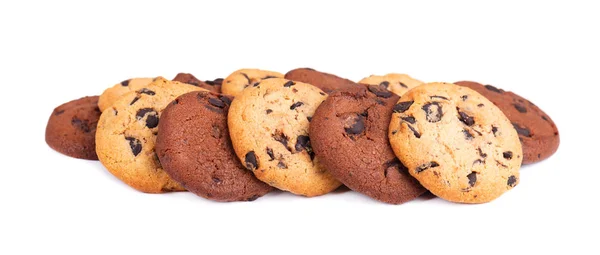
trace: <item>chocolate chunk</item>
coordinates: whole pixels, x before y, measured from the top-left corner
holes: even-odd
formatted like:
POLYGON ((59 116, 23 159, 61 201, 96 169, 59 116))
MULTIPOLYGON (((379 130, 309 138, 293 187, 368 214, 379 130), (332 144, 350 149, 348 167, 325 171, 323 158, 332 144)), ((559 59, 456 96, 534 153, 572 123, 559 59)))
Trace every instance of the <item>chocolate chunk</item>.
POLYGON ((222 78, 218 78, 212 81, 208 80, 205 81, 206 84, 213 86, 218 85, 222 85, 223 80, 222 78))
POLYGON ((327 94, 323 92, 319 92, 320 95, 325 96, 327 94))
POLYGON ((212 98, 212 97, 208 99, 208 102, 212 105, 219 108, 223 108, 225 107, 225 103, 221 100, 217 98, 212 98))
POLYGON ((465 125, 470 126, 474 125, 475 122, 474 121, 473 117, 472 117, 467 114, 463 112, 461 112, 457 107, 457 110, 459 114, 459 120, 465 124, 465 125))
POLYGON ((434 161, 430 161, 432 162, 425 163, 417 167, 415 170, 416 173, 419 173, 427 169, 437 167, 440 165, 436 162, 434 161))
POLYGON ((410 107, 414 102, 415 101, 409 101, 405 102, 401 102, 395 105, 393 109, 393 112, 402 113, 409 109, 410 107))
POLYGON ((412 131, 416 138, 420 138, 421 136, 421 134, 413 127, 409 124, 407 124, 407 125, 411 131, 412 131))
POLYGON ((384 81, 380 83, 379 86, 381 86, 387 89, 388 88, 390 83, 388 81, 384 81))
POLYGON ((485 105, 481 103, 476 106, 480 107, 483 107, 485 105))
POLYGON ((416 123, 416 119, 412 116, 407 116, 409 117, 401 117, 401 119, 411 124, 415 124, 416 123))
POLYGON ((279 161, 277 165, 277 167, 283 169, 287 169, 287 166, 283 161, 279 161))
POLYGON ((267 147, 266 150, 266 151, 270 158, 270 162, 271 161, 275 159, 274 154, 272 149, 267 147))
POLYGON ((485 85, 485 88, 491 91, 498 93, 503 93, 503 91, 491 85, 485 85))
POLYGON ((243 73, 240 73, 247 79, 248 83, 248 85, 251 81, 247 74, 243 73))
POLYGON ((384 171, 384 177, 387 177, 388 170, 391 168, 395 168, 396 169, 402 174, 407 174, 408 176, 408 171, 407 167, 402 164, 399 159, 395 158, 394 159, 387 162, 384 165, 385 170, 384 171))
POLYGON ((142 89, 136 92, 143 94, 152 95, 152 96, 156 94, 155 92, 146 88, 142 88, 142 89))
POLYGON ((505 151, 507 152, 503 152, 503 156, 504 158, 509 160, 512 159, 513 153, 510 151, 505 151))
POLYGON ((257 82, 253 84, 253 87, 258 87, 260 84, 260 82, 257 82))
POLYGON ((221 184, 222 181, 218 178, 216 177, 212 177, 212 181, 216 184, 221 184))
POLYGON ((522 136, 528 137, 532 137, 531 133, 529 129, 525 127, 521 127, 519 124, 512 122, 513 126, 516 130, 519 135, 522 136))
POLYGON ((523 105, 517 104, 513 104, 516 109, 521 113, 526 113, 527 111, 527 110, 523 105))
POLYGON ((232 99, 226 96, 219 96, 219 99, 227 105, 231 105, 232 99))
POLYGON ((252 171, 258 168, 258 162, 255 154, 254 151, 249 151, 251 152, 246 153, 245 158, 245 166, 248 170, 252 170, 252 171))
POLYGON ((84 121, 75 117, 73 117, 71 123, 74 126, 86 133, 89 133, 91 130, 91 128, 89 124, 89 121, 84 121))
POLYGON ((477 173, 475 172, 471 172, 471 173, 467 175, 467 177, 469 181, 468 183, 472 188, 475 184, 477 180, 477 173))
POLYGON ((424 110, 426 114, 426 118, 429 122, 434 123, 440 121, 443 116, 442 108, 440 104, 437 102, 432 102, 430 103, 426 103, 426 104, 422 106, 422 110, 424 110))
POLYGON ((407 88, 409 87, 405 84, 401 82, 399 82, 399 85, 405 88, 407 88))
POLYGON ((312 116, 307 116, 307 119, 310 123, 312 119, 312 116))
POLYGON ((496 136, 498 129, 497 127, 493 126, 492 127, 492 131, 494 136, 496 137, 496 136))
POLYGON ((136 96, 130 103, 129 105, 132 105, 140 99, 140 97, 136 96))
POLYGON ((304 148, 309 155, 311 160, 313 160, 315 156, 314 152, 310 143, 310 139, 309 136, 301 135, 297 137, 297 141, 295 146, 296 152, 301 152, 304 148))
POLYGON ((292 110, 293 110, 297 108, 298 107, 302 106, 304 103, 302 102, 297 102, 293 104, 290 106, 291 111, 292 110))
POLYGON ((462 95, 461 98, 464 102, 465 101, 468 99, 468 95, 462 95))
POLYGON ((125 80, 121 82, 121 86, 127 87, 130 81, 131 80, 125 80))
POLYGON ((475 137, 466 129, 463 129, 462 131, 465 136, 465 139, 467 140, 471 140, 475 137))
POLYGON ((140 141, 137 139, 133 137, 125 137, 125 138, 129 143, 131 150, 134 156, 136 156, 140 153, 142 149, 142 145, 140 141))
POLYGON ((360 115, 358 115, 354 118, 353 119, 353 123, 349 126, 344 127, 345 132, 352 135, 361 134, 365 129, 364 121, 364 117, 360 115))
POLYGON ((136 118, 139 120, 143 119, 147 114, 146 121, 146 126, 149 128, 153 128, 157 127, 159 120, 158 113, 152 108, 142 108, 141 110, 140 108, 136 114, 136 118))
POLYGON ((273 112, 273 110, 269 109, 267 109, 266 112, 266 114, 269 114, 273 112))
POLYGON ((429 97, 431 98, 429 99, 439 98, 440 99, 447 100, 449 99, 443 96, 434 95, 429 97))
POLYGON ((484 154, 482 150, 479 146, 478 148, 478 152, 479 156, 483 157, 481 158, 486 158, 487 156, 487 155, 485 152, 484 154))
POLYGON ((294 83, 296 82, 290 81, 287 82, 282 86, 286 87, 290 87, 296 84, 294 83))
POLYGON ((513 175, 512 175, 508 178, 507 185, 511 187, 515 187, 516 186, 517 178, 513 175))
POLYGON ((282 132, 278 130, 276 130, 276 132, 272 135, 273 139, 281 143, 282 144, 287 148, 287 144, 288 144, 289 137, 288 137, 282 132))
POLYGON ((391 92, 383 87, 375 85, 369 85, 368 88, 369 91, 374 94, 378 97, 387 98, 391 97, 394 94, 391 92))

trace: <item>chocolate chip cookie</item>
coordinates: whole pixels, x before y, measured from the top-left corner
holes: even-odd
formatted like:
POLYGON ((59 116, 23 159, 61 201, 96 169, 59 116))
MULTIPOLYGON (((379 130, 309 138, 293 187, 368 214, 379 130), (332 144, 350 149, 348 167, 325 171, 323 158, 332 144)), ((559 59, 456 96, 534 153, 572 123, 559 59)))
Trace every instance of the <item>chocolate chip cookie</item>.
POLYGON ((388 141, 388 129, 393 108, 399 97, 380 85, 370 85, 366 87, 359 87, 333 92, 317 109, 312 119, 309 131, 312 145, 317 158, 334 177, 351 189, 386 203, 399 204, 409 201, 421 195, 426 191, 408 172, 407 168, 396 158, 388 141))
POLYGON ((250 171, 246 170, 235 154, 229 136, 227 125, 227 115, 231 97, 208 92, 190 92, 179 97, 166 107, 161 116, 161 120, 158 126, 159 132, 156 143, 156 152, 163 168, 170 176, 189 191, 206 198, 217 201, 252 201, 271 191, 272 187, 258 180, 250 171))
POLYGON ((229 131, 233 146, 238 157, 249 170, 253 171, 257 178, 276 188, 309 197, 325 194, 337 188, 340 184, 319 162, 315 157, 309 135, 309 123, 316 109, 322 101, 326 99, 327 94, 316 87, 309 84, 278 78, 272 78, 257 82, 248 87, 234 99, 229 110, 228 121, 229 131))
POLYGON ((213 92, 217 93, 221 93, 221 85, 223 81, 224 80, 220 78, 213 80, 202 81, 196 78, 196 77, 189 73, 178 73, 174 79, 172 80, 175 81, 181 82, 185 83, 200 87, 213 92))
POLYGON ((404 74, 394 73, 390 73, 382 76, 376 75, 372 75, 363 79, 358 82, 361 84, 374 85, 378 85, 383 87, 396 94, 397 95, 401 96, 409 90, 415 87, 423 84, 423 82, 413 78, 408 75, 404 74))
POLYGON ((246 88, 252 85, 265 79, 276 78, 282 78, 283 74, 276 72, 257 69, 241 69, 236 71, 231 74, 224 80, 221 88, 223 94, 230 95, 235 97, 242 91, 246 88))
POLYGON ((178 96, 191 91, 205 90, 201 88, 186 84, 167 80, 159 76, 152 83, 147 86, 125 94, 102 113, 98 125, 96 136, 96 151, 101 162, 112 174, 130 186, 140 191, 148 193, 159 193, 167 191, 185 190, 182 186, 170 178, 163 170, 155 153, 155 143, 161 113, 168 104, 178 96))
POLYGON ((448 83, 431 83, 413 88, 403 96, 394 107, 389 129, 389 137, 394 153, 408 169, 409 173, 414 177, 426 188, 437 196, 450 201, 465 203, 482 203, 490 201, 516 186, 519 181, 519 170, 522 160, 522 150, 517 133, 510 122, 498 107, 478 93, 468 88, 448 83))
POLYGON ((111 87, 106 89, 100 96, 98 102, 99 110, 103 111, 108 108, 117 100, 123 95, 128 92, 138 90, 146 86, 152 82, 154 78, 134 78, 125 80, 111 87))
POLYGON ((284 77, 285 79, 297 81, 310 84, 319 88, 325 92, 330 93, 336 90, 341 89, 350 89, 359 86, 358 84, 350 80, 342 78, 332 74, 322 72, 309 68, 300 68, 289 71, 284 77))
POLYGON ((94 160, 98 159, 95 148, 95 136, 97 124, 101 113, 98 107, 98 96, 90 96, 71 101, 61 105, 55 108, 50 117, 46 126, 45 137, 46 143, 53 149, 67 156, 84 159, 94 160))
POLYGON ((553 120, 544 112, 530 101, 512 92, 499 89, 491 85, 483 85, 479 83, 467 81, 461 81, 454 83, 458 85, 468 87, 480 93, 501 109, 511 122, 518 134, 522 144, 523 150, 523 164, 528 164, 537 162, 546 159, 557 151, 560 141, 559 132, 553 120))

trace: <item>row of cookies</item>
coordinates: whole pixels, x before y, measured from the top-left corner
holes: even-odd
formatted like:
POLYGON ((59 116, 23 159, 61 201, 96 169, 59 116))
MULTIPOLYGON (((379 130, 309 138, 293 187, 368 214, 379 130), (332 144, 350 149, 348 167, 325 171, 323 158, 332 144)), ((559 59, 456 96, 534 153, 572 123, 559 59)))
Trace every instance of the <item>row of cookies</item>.
MULTIPOLYGON (((128 80, 109 88, 99 98, 87 98, 68 103, 55 109, 48 123, 46 139, 50 146, 68 155, 85 158, 93 158, 97 154, 109 171, 131 186, 141 191, 154 193, 166 191, 187 189, 201 196, 220 201, 254 200, 271 190, 271 186, 305 196, 314 196, 327 193, 339 186, 340 181, 350 188, 385 202, 398 204, 411 200, 424 192, 426 187, 435 194, 448 200, 460 202, 485 202, 497 197, 485 181, 497 177, 488 177, 485 162, 482 170, 460 167, 472 170, 463 177, 454 169, 446 170, 437 162, 429 161, 427 168, 438 167, 432 177, 414 179, 403 163, 423 161, 422 150, 432 151, 438 141, 426 141, 418 150, 411 147, 391 150, 387 132, 395 108, 397 114, 406 114, 396 110, 407 102, 397 103, 398 95, 416 87, 427 87, 435 93, 441 89, 431 84, 420 86, 421 82, 404 75, 371 76, 357 83, 311 69, 303 68, 290 71, 285 76, 276 72, 248 69, 238 70, 225 79, 203 82, 188 74, 179 74, 172 82, 162 78, 128 80), (444 193, 449 189, 434 190, 441 179, 446 186, 464 186, 465 177, 469 186, 449 195, 444 193), (95 122, 102 111, 96 136, 90 139, 96 127, 95 122), (71 134, 62 135, 63 144, 55 142, 61 131, 71 134), (206 90, 234 95, 236 99, 206 90), (455 194, 470 194, 471 198, 462 197, 455 194), (432 179, 435 185, 422 185, 432 179), (97 153, 89 153, 90 148, 97 148, 97 153), (73 154, 87 150, 87 155, 73 154), (254 176, 244 169, 252 169, 254 176)), ((526 141, 534 141, 536 145, 544 143, 526 123, 515 125, 528 132, 518 132, 526 149, 526 141)), ((441 102, 428 102, 425 119, 442 118, 441 102)), ((539 161, 553 153, 558 145, 558 132, 554 131, 555 148, 533 147, 539 161)), ((398 116, 406 126, 401 126, 415 134, 415 116, 398 116)), ((509 187, 516 185, 516 175, 503 176, 505 183, 513 180, 509 187)), ((506 93, 493 87, 476 85, 499 94, 506 93)), ((474 91, 474 102, 481 102, 478 93, 474 91)), ((439 99, 451 100, 448 96, 432 95, 439 99)), ((456 85, 437 84, 455 90, 456 85)), ((556 129, 550 119, 542 113, 544 119, 556 129)), ((431 133, 436 134, 447 130, 443 128, 431 133)), ((479 145, 479 155, 485 154, 479 145)), ((420 164, 410 169, 424 168, 420 164)), ((468 160, 469 156, 455 157, 468 160)), ((536 106, 532 112, 541 112, 536 106)), ((512 172, 519 167, 511 165, 512 172)), ((397 131, 389 137, 402 133, 397 131)))

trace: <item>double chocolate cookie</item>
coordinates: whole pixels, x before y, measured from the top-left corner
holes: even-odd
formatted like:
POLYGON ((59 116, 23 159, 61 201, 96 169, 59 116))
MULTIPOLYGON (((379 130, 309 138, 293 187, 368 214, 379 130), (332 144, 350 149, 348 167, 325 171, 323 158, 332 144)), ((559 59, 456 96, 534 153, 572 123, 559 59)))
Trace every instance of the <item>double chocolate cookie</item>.
POLYGON ((211 80, 202 81, 196 78, 196 77, 189 73, 178 73, 174 79, 172 80, 184 83, 185 83, 203 88, 209 91, 217 93, 221 93, 221 87, 223 80, 222 78, 219 78, 211 81, 211 80))
POLYGON ((518 134, 523 148, 523 164, 528 164, 537 162, 545 159, 549 157, 557 151, 560 141, 558 129, 552 119, 544 112, 530 101, 512 92, 499 89, 491 85, 483 85, 479 83, 467 81, 455 82, 455 84, 473 89, 484 96, 501 109, 511 122, 518 134))
POLYGON ((350 89, 354 87, 358 87, 358 84, 350 80, 342 78, 332 74, 322 72, 309 68, 300 68, 289 71, 285 74, 284 78, 290 80, 297 81, 310 84, 319 88, 325 92, 330 93, 336 90, 341 89, 350 89))

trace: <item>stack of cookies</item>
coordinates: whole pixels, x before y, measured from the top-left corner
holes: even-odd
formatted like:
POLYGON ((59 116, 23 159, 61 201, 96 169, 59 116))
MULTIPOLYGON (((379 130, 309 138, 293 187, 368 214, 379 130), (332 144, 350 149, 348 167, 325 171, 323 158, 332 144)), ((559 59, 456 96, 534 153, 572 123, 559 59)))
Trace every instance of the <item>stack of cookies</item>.
POLYGON ((427 191, 445 200, 461 203, 485 203, 493 200, 518 184, 520 164, 531 164, 550 157, 559 147, 559 133, 551 118, 531 102, 515 94, 492 86, 466 81, 451 83, 425 83, 404 74, 371 75, 357 82, 307 68, 299 68, 285 74, 257 69, 241 69, 222 79, 202 81, 190 74, 180 73, 172 81, 162 77, 129 79, 108 88, 100 96, 86 97, 63 104, 54 110, 46 128, 46 141, 53 149, 71 157, 94 160, 99 159, 109 172, 131 187, 142 192, 155 193, 186 190, 205 198, 217 201, 252 201, 276 189, 308 197, 327 194, 342 185, 385 203, 399 204, 415 199, 427 191))

